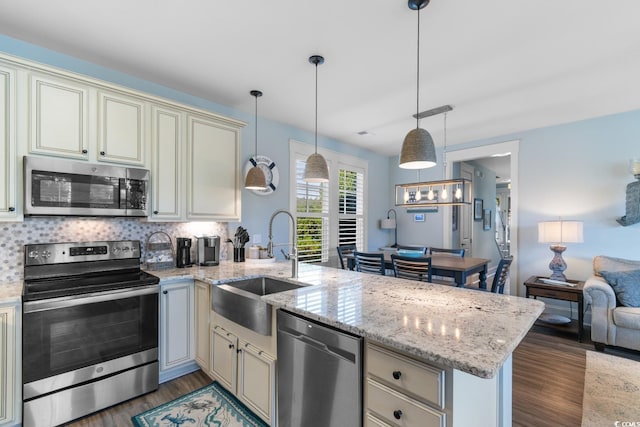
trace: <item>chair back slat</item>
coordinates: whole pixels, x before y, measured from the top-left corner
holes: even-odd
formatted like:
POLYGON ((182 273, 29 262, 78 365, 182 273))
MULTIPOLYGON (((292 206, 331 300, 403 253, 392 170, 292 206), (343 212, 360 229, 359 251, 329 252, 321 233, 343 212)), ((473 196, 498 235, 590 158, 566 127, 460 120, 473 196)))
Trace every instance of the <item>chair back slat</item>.
POLYGON ((491 293, 497 293, 504 294, 504 287, 508 277, 510 269, 513 259, 512 257, 501 259, 497 266, 495 274, 491 288, 491 293))
POLYGON ((423 258, 409 257, 392 254, 391 257, 393 264, 395 276, 412 280, 426 281, 431 282, 431 258, 425 257, 423 258))
POLYGON ((337 246, 337 251, 340 262, 341 267, 343 270, 348 268, 347 267, 347 263, 346 256, 349 255, 353 254, 357 249, 356 250, 356 245, 339 245, 341 246, 337 246))
POLYGON ((367 273, 371 273, 376 274, 385 275, 384 260, 384 255, 381 253, 368 253, 355 251, 353 254, 355 262, 355 267, 356 271, 367 273))
POLYGON ((464 257, 465 253, 465 249, 463 248, 450 249, 442 248, 435 248, 431 247, 430 249, 430 253, 433 254, 437 253, 440 254, 446 254, 454 256, 464 257))

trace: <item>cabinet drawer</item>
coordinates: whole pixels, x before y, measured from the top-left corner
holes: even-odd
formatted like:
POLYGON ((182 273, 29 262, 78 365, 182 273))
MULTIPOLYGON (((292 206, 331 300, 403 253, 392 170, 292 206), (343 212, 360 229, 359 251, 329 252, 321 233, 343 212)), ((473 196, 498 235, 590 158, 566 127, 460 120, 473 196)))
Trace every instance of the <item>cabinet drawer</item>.
POLYGON ((366 415, 365 423, 365 427, 392 427, 391 425, 383 421, 371 414, 371 413, 367 412, 366 415))
POLYGON ((367 369, 369 374, 395 388, 412 395, 421 400, 424 400, 444 410, 445 404, 444 392, 445 388, 445 370, 426 365, 409 358, 391 352, 381 348, 369 345, 367 349, 367 369))
MULTIPOLYGON (((368 398, 367 405, 368 409, 391 425, 402 427, 445 427, 446 423, 446 415, 428 407, 425 405, 386 386, 368 378, 367 383, 367 394, 368 398)), ((374 426, 377 424, 370 424, 374 426)))
POLYGON ((534 289, 529 289, 529 296, 544 297, 574 302, 579 301, 579 295, 574 292, 568 292, 560 290, 556 290, 540 288, 534 289))

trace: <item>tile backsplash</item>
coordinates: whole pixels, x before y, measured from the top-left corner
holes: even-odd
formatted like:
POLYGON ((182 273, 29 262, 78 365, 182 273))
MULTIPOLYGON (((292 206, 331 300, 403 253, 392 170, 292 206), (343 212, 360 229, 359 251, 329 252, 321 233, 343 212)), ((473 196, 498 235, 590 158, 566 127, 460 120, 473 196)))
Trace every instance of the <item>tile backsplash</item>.
POLYGON ((0 223, 0 283, 23 280, 24 256, 24 244, 61 242, 116 240, 140 240, 143 248, 147 237, 157 231, 164 231, 172 238, 175 248, 175 237, 193 237, 197 235, 219 235, 221 239, 221 259, 226 259, 228 245, 224 244, 227 237, 227 224, 210 222, 168 223, 154 223, 139 219, 127 218, 80 218, 58 217, 26 217, 22 223, 0 223))

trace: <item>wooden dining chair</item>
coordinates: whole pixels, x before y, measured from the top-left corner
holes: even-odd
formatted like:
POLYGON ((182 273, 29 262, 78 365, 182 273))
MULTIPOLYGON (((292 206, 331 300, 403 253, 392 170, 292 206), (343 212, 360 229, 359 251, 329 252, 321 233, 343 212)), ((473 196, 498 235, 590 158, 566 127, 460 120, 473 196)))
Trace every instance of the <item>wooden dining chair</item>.
POLYGON ((439 248, 435 248, 431 247, 430 249, 430 253, 433 254, 446 254, 454 256, 464 257, 465 253, 465 249, 463 248, 451 249, 439 248))
POLYGON ((385 275, 385 270, 384 255, 381 253, 368 253, 355 251, 353 254, 355 262, 355 270, 359 272, 370 273, 376 274, 385 275))
POLYGON ((349 245, 343 245, 337 246, 337 251, 341 267, 343 270, 347 269, 347 261, 346 256, 352 254, 357 250, 356 245, 351 244, 349 245))
POLYGON ((507 257, 509 258, 504 258, 499 261, 494 277, 490 291, 494 293, 504 294, 504 287, 510 272, 510 267, 513 261, 513 257, 507 257))
POLYGON ((417 258, 392 254, 391 256, 395 277, 404 278, 414 280, 431 282, 431 258, 425 257, 417 258))

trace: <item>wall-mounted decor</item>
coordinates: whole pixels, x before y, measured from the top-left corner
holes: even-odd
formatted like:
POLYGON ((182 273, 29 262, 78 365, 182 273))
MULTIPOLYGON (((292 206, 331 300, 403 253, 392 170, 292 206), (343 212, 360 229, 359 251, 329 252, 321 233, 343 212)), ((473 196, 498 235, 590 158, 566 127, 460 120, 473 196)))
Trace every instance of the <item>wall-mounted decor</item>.
POLYGON ((484 214, 483 207, 483 199, 478 198, 474 198, 474 219, 475 221, 479 221, 483 219, 483 212, 484 214))
POLYGON ((414 217, 414 222, 424 222, 425 220, 425 214, 423 213, 419 214, 415 214, 414 217))
POLYGON ((458 229, 458 225, 459 211, 460 207, 458 206, 453 206, 452 209, 452 232, 456 232, 458 229))
POLYGON ((621 226, 628 226, 640 222, 640 159, 632 159, 630 162, 630 171, 636 179, 636 181, 628 184, 626 190, 626 215, 616 220, 621 226))
POLYGON ((483 230, 490 230, 491 228, 491 212, 493 212, 489 209, 485 209, 484 211, 483 222, 483 230))
POLYGON ((269 195, 275 191, 279 183, 279 173, 276 164, 269 157, 262 155, 258 155, 249 159, 245 166, 245 176, 248 174, 252 167, 256 167, 262 170, 263 174, 264 174, 267 186, 265 189, 251 189, 252 192, 258 195, 269 195))

